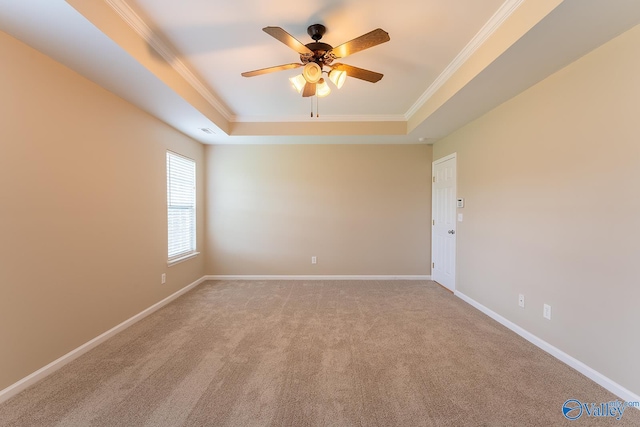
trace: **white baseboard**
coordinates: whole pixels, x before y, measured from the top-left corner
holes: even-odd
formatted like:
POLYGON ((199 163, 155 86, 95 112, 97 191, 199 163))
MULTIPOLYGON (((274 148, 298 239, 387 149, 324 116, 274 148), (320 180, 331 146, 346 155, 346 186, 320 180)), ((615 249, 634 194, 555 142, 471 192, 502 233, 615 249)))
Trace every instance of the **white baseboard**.
POLYGON ((16 395, 25 389, 51 374, 108 339, 166 305, 206 280, 204 276, 146 309, 100 335, 71 351, 31 374, 6 388, 0 391, 0 403, 5 401, 16 395))
POLYGON ((431 275, 210 275, 205 276, 206 280, 431 280, 431 275))
POLYGON ((640 396, 629 390, 585 364, 538 337, 481 304, 459 291, 455 291, 454 295, 458 297, 527 340, 538 347, 579 372, 625 401, 630 402, 636 402, 640 401, 640 396))

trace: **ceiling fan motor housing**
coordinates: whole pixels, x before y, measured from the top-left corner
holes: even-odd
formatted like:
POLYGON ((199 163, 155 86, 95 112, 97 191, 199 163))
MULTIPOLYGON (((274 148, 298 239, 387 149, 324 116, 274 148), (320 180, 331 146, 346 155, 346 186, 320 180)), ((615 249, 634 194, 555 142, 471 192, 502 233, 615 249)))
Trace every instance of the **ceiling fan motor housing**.
POLYGON ((326 31, 326 27, 320 24, 314 24, 308 27, 307 32, 314 42, 304 45, 313 52, 313 55, 301 54, 300 58, 303 64, 313 62, 317 64, 322 68, 323 65, 328 65, 335 59, 328 55, 324 56, 334 48, 330 45, 318 41, 322 38, 326 31))

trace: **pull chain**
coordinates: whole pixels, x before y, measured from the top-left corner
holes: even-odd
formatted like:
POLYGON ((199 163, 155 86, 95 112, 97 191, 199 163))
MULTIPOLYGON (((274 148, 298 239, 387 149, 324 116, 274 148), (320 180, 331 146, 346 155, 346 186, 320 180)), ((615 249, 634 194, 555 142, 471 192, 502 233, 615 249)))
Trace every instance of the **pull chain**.
POLYGON ((310 117, 313 118, 314 116, 313 101, 315 97, 316 103, 316 112, 315 117, 318 118, 319 116, 319 103, 318 96, 316 95, 310 97, 311 104, 310 113, 310 117))

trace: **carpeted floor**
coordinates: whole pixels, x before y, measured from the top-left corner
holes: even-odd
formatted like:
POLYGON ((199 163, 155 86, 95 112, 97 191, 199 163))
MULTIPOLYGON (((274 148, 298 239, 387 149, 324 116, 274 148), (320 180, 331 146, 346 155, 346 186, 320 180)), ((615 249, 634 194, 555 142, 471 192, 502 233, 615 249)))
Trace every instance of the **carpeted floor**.
POLYGON ((561 406, 572 397, 585 402, 606 402, 617 400, 615 396, 469 306, 431 281, 208 281, 0 406, 0 426, 435 426, 471 426, 640 425, 640 411, 628 408, 621 420, 583 417, 571 423, 562 416, 561 406))

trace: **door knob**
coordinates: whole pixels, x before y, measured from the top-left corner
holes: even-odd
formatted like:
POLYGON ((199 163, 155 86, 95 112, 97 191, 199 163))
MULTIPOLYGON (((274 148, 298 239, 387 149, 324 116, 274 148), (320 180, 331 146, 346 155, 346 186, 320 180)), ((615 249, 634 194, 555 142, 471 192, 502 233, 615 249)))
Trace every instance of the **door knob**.
POLYGON ((451 235, 455 234, 455 230, 450 230, 449 229, 448 234, 453 234, 451 235))

